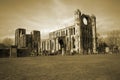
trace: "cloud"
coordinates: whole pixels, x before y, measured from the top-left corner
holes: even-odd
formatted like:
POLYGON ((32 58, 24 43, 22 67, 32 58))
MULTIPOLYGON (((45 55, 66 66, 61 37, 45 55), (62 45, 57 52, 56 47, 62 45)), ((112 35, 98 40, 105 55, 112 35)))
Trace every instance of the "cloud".
POLYGON ((120 23, 120 18, 119 13, 120 15, 120 9, 119 5, 120 1, 118 0, 99 0, 101 1, 95 0, 90 1, 88 0, 0 0, 0 37, 10 36, 14 36, 14 33, 15 29, 20 27, 25 28, 28 30, 28 33, 32 30, 36 29, 41 31, 43 37, 47 35, 48 37, 49 32, 57 29, 62 28, 69 24, 72 24, 73 20, 72 22, 74 11, 75 9, 79 9, 83 12, 81 13, 89 14, 91 13, 95 15, 97 20, 97 31, 100 33, 109 31, 115 29, 119 29, 120 23), (8 31, 9 30, 11 31, 8 31))

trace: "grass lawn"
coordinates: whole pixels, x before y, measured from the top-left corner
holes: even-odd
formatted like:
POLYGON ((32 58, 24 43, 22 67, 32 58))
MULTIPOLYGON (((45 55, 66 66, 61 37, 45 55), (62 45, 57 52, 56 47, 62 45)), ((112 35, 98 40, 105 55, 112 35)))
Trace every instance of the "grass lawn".
POLYGON ((113 54, 109 55, 88 55, 64 56, 46 56, 32 57, 14 58, 0 58, 0 80, 120 80, 120 54, 114 55, 116 54, 113 54))

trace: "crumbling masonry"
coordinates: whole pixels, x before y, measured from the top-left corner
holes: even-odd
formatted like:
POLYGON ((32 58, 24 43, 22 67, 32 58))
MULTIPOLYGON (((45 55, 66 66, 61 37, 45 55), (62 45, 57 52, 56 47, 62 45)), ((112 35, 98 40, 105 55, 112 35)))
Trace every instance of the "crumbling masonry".
POLYGON ((40 35, 40 31, 34 30, 30 33, 32 34, 26 34, 26 29, 18 28, 17 30, 16 28, 15 35, 15 45, 16 45, 18 49, 25 48, 27 48, 30 52, 37 53, 34 55, 38 55, 36 54, 40 53, 40 48, 41 42, 40 44, 41 40, 40 35))
POLYGON ((51 32, 50 34, 49 32, 49 39, 45 40, 43 40, 41 44, 41 48, 43 52, 54 53, 59 53, 59 52, 63 54, 63 55, 67 53, 72 53, 77 52, 75 53, 83 54, 96 53, 97 40, 96 31, 96 17, 93 15, 91 15, 81 14, 80 10, 76 10, 74 14, 74 24, 73 24, 70 26, 66 26, 65 28, 51 32))

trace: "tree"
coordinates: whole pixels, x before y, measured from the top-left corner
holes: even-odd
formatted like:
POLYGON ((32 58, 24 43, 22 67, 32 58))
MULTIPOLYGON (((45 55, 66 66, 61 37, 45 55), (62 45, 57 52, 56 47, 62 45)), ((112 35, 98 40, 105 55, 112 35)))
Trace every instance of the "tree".
POLYGON ((107 38, 105 39, 106 43, 110 46, 120 46, 120 30, 114 30, 112 31, 107 34, 107 38))
POLYGON ((118 53, 119 52, 120 44, 120 30, 114 30, 112 31, 107 34, 107 39, 106 37, 105 41, 110 48, 112 52, 118 53))
POLYGON ((105 43, 105 38, 99 34, 97 34, 97 49, 99 53, 105 53, 105 49, 107 46, 106 41, 105 43))
POLYGON ((12 44, 13 46, 13 40, 10 38, 5 38, 5 40, 4 38, 2 42, 5 46, 10 47, 12 44))
POLYGON ((99 44, 104 42, 104 38, 98 33, 97 34, 97 40, 98 46, 99 44))

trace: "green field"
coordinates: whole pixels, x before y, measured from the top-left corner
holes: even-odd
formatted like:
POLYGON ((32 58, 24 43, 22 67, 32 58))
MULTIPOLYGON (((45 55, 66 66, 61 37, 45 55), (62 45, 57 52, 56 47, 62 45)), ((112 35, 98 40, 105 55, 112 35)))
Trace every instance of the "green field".
POLYGON ((0 58, 0 80, 120 80, 120 54, 113 54, 109 55, 88 55, 64 56, 46 56, 32 57, 14 58, 0 58))

